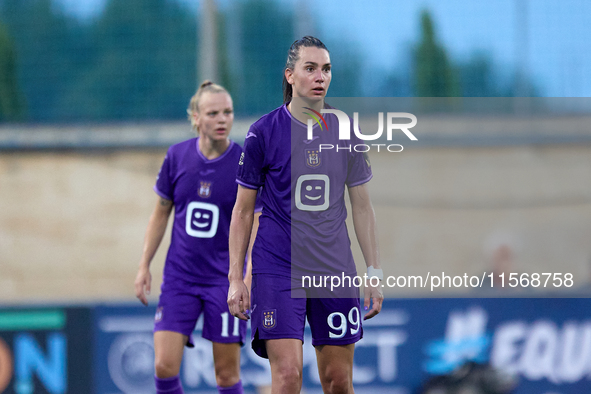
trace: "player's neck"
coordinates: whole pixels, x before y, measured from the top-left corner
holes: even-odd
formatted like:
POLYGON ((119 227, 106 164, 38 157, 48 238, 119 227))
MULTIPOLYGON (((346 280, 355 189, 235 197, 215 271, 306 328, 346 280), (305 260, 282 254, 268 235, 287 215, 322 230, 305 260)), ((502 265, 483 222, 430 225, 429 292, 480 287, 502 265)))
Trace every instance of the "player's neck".
POLYGON ((230 140, 227 138, 223 140, 213 140, 206 137, 200 136, 198 143, 199 149, 203 156, 209 160, 212 160, 222 155, 226 151, 230 144, 230 140))
POLYGON ((309 115, 306 115, 306 112, 309 112, 309 107, 315 111, 320 112, 320 110, 324 108, 324 100, 307 100, 304 98, 298 97, 294 97, 287 106, 287 108, 290 112, 293 117, 302 123, 306 124, 308 119, 310 119, 309 115))

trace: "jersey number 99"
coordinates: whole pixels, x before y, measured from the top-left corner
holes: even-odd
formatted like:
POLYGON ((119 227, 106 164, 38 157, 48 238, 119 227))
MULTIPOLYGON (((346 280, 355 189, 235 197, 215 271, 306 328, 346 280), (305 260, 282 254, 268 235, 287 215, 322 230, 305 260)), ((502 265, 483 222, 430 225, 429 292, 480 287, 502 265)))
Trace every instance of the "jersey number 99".
POLYGON ((346 334, 349 323, 351 325, 350 330, 351 335, 356 335, 360 328, 360 313, 358 307, 353 307, 348 314, 348 319, 340 312, 334 312, 329 315, 327 319, 327 322, 330 329, 336 331, 336 333, 329 331, 329 337, 333 339, 338 339, 344 337, 346 334), (335 321, 339 322, 338 325, 335 325, 335 321))

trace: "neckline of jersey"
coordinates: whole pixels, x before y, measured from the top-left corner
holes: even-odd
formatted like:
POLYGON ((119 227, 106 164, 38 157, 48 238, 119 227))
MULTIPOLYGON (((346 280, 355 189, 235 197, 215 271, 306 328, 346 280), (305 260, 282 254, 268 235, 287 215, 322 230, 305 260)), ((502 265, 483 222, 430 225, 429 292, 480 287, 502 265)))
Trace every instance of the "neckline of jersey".
POLYGON ((213 159, 209 159, 200 151, 199 146, 199 137, 195 137, 195 146, 197 153, 200 157, 203 160, 208 163, 213 163, 222 159, 227 155, 233 146, 234 145, 234 141, 230 139, 230 144, 229 144, 227 149, 219 156, 213 159))
MULTIPOLYGON (((292 121, 293 122, 297 125, 302 127, 307 130, 307 125, 302 122, 293 116, 287 107, 287 105, 290 103, 287 103, 283 104, 283 106, 284 111, 285 111, 292 121)), ((319 128, 319 124, 315 123, 313 124, 313 128, 319 128)))

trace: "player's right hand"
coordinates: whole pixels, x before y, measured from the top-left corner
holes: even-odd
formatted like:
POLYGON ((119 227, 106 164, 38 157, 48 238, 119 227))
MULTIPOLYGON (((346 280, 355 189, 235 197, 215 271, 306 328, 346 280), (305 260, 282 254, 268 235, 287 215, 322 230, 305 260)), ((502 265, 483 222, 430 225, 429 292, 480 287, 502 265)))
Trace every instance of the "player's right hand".
POLYGON ((147 295, 150 295, 152 277, 150 271, 146 268, 140 267, 137 275, 135 281, 135 295, 144 305, 148 305, 147 295))
POLYGON ((380 285, 374 287, 370 285, 365 289, 364 304, 364 309, 367 311, 371 305, 371 308, 366 314, 363 319, 364 320, 370 319, 378 314, 381 310, 384 297, 380 285))
POLYGON ((230 312, 233 316, 237 317, 242 320, 248 320, 250 317, 247 312, 250 308, 250 301, 249 292, 245 283, 241 280, 232 280, 230 284, 228 292, 228 297, 227 301, 230 312))

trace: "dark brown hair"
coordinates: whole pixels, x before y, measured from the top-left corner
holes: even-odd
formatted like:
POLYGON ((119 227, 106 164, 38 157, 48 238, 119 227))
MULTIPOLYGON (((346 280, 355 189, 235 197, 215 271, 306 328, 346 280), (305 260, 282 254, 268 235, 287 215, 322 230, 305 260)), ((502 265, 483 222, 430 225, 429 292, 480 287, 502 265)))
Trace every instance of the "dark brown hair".
POLYGON ((315 47, 319 48, 324 49, 329 52, 325 45, 318 39, 312 36, 305 36, 300 39, 295 41, 289 48, 288 53, 286 64, 284 69, 283 82, 283 97, 284 103, 290 102, 293 94, 292 86, 288 82, 285 76, 285 70, 289 69, 293 70, 297 61, 299 60, 299 52, 301 47, 315 47))

